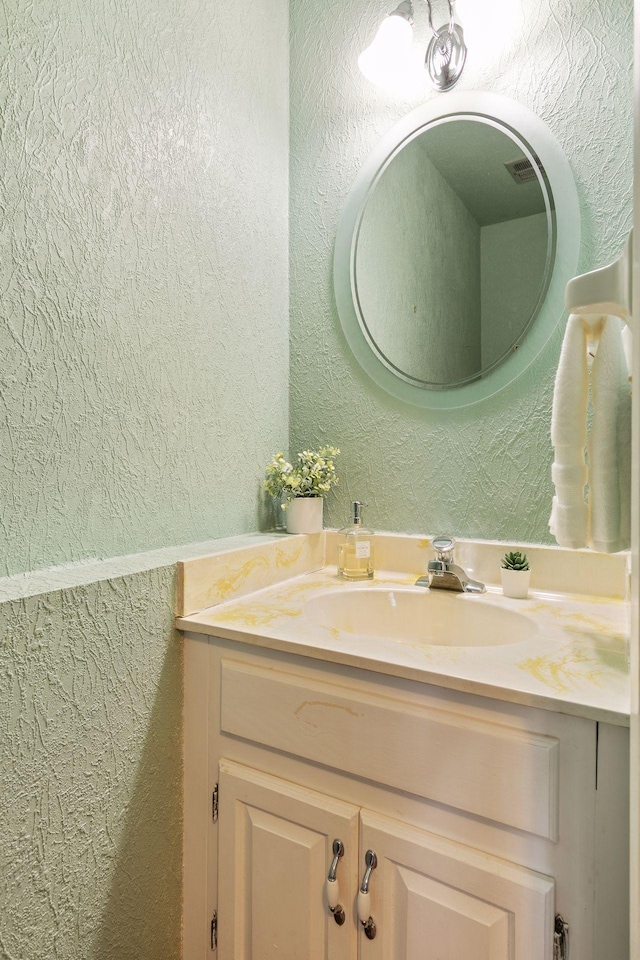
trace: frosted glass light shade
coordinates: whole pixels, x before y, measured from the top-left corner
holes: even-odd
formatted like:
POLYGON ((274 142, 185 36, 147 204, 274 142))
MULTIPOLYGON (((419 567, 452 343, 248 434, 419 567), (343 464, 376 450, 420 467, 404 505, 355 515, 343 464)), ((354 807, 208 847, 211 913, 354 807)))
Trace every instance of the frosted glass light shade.
POLYGON ((407 59, 410 53, 413 36, 412 25, 402 16, 390 14, 382 22, 372 43, 359 55, 358 64, 364 76, 373 83, 379 86, 386 87, 394 85, 407 72, 407 59))

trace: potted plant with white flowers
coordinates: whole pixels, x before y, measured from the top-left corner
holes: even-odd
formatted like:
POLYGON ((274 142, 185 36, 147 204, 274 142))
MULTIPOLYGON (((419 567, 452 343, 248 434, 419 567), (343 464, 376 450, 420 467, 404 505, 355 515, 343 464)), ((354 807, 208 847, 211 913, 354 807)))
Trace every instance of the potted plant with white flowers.
POLYGON ((503 592, 505 596, 516 599, 526 599, 528 595, 530 578, 530 565, 527 555, 520 551, 512 551, 504 554, 501 565, 501 573, 503 592))
POLYGON ((298 453, 294 464, 287 461, 282 451, 277 453, 267 467, 264 489, 272 498, 280 498, 282 502, 282 509, 286 511, 286 524, 288 533, 317 533, 323 529, 323 498, 338 482, 334 461, 340 451, 333 446, 325 446, 316 451, 306 450, 298 453))

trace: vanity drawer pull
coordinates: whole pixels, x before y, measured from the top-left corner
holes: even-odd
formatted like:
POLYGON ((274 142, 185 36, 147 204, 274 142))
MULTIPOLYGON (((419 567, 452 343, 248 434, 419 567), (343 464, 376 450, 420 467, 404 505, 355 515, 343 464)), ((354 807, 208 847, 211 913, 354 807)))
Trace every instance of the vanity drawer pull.
POLYGON ((337 838, 333 841, 332 851, 333 853, 333 859, 329 871, 325 885, 328 905, 330 911, 333 915, 336 923, 340 926, 344 924, 346 918, 344 909, 339 902, 339 883, 336 876, 338 864, 340 859, 344 854, 344 846, 341 840, 337 838))
POLYGON ((357 901, 357 908, 358 918, 363 926, 365 934, 369 940, 373 940, 377 934, 376 925, 370 913, 371 901, 369 886, 372 872, 377 866, 377 856, 373 850, 367 850, 365 857, 365 864, 366 868, 358 894, 357 901))

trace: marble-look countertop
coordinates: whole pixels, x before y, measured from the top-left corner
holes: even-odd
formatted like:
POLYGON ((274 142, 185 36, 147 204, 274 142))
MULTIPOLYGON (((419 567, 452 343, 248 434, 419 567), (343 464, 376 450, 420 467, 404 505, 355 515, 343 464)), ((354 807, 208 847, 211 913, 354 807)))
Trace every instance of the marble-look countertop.
MULTIPOLYGON (((204 634, 330 662, 338 663, 479 695, 624 726, 629 725, 628 607, 620 600, 532 592, 528 600, 506 599, 499 588, 491 587, 482 596, 464 596, 464 603, 500 605, 534 619, 538 632, 530 639, 512 643, 473 647, 433 645, 368 637, 322 625, 304 614, 306 601, 328 591, 413 586, 416 576, 383 572, 374 581, 355 585, 337 579, 335 567, 329 567, 297 576, 278 584, 177 619, 177 627, 190 633, 204 634)), ((450 594, 451 602, 460 601, 461 594, 450 594)))

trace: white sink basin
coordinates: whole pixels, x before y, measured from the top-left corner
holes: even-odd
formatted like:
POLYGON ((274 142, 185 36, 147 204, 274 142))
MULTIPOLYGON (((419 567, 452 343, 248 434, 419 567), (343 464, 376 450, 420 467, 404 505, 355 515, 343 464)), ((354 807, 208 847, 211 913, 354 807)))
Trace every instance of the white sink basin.
POLYGON ((397 640, 415 644, 464 647, 494 646, 518 643, 532 638, 538 631, 535 622, 523 614, 468 594, 408 587, 395 589, 372 587, 327 592, 313 597, 304 606, 305 617, 331 629, 369 638, 397 640))

